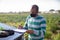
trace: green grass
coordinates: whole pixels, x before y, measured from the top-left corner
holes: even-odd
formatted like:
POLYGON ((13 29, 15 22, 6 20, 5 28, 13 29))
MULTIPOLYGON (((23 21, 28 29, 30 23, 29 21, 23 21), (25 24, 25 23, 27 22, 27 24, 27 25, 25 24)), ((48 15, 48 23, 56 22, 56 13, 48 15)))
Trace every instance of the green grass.
MULTIPOLYGON (((58 23, 59 20, 60 22, 60 14, 56 14, 50 13, 52 14, 47 13, 49 14, 38 14, 44 16, 46 20, 47 25, 46 30, 45 38, 46 40, 50 39, 51 40, 55 40, 55 39, 56 38, 56 40, 58 39, 60 39, 60 38, 57 38, 59 37, 58 34, 57 30, 59 30, 58 23), (55 37, 56 35, 58 36, 56 37, 55 37)), ((5 23, 9 25, 11 25, 17 27, 20 25, 22 25, 23 26, 27 16, 30 14, 26 13, 23 13, 19 14, 21 13, 14 14, 10 13, 12 14, 0 14, 0 22, 5 23)), ((27 36, 26 34, 25 36, 27 36)))

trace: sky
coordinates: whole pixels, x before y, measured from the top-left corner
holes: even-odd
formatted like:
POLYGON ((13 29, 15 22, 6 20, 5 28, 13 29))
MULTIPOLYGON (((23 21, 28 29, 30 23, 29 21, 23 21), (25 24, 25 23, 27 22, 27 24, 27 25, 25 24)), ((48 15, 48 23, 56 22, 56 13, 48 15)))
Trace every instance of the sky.
POLYGON ((60 9, 60 5, 58 4, 60 4, 60 0, 0 0, 0 12, 10 12, 10 11, 14 12, 18 12, 21 11, 19 12, 26 11, 30 11, 30 10, 33 4, 34 5, 35 4, 39 6, 39 11, 47 11, 51 9, 59 10, 60 9))

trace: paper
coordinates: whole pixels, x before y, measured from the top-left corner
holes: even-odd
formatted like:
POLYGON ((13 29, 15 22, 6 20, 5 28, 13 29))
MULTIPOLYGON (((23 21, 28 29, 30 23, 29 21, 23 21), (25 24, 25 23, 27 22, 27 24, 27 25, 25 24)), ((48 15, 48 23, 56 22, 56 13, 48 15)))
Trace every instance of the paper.
POLYGON ((28 30, 22 29, 14 29, 15 32, 20 32, 21 33, 22 32, 23 33, 27 31, 28 30))

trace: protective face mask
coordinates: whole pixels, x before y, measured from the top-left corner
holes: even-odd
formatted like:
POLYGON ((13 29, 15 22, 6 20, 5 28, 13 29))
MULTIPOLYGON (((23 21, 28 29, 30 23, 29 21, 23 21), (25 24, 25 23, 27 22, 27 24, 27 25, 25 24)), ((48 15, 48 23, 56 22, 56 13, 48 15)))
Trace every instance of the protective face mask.
POLYGON ((31 12, 30 16, 32 17, 36 17, 38 15, 36 14, 32 14, 31 12))

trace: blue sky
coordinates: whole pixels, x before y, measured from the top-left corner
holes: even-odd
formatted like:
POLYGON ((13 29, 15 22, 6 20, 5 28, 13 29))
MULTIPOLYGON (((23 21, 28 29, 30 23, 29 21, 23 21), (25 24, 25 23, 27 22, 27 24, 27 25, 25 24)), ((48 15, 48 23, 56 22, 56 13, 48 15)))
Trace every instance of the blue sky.
POLYGON ((22 11, 20 12, 25 11, 30 11, 32 5, 35 4, 39 6, 39 11, 47 11, 51 9, 55 9, 56 10, 60 9, 60 0, 0 0, 0 12, 7 12, 11 11, 15 12, 16 11, 17 12, 22 11))

